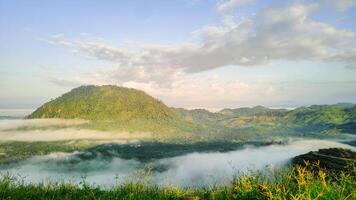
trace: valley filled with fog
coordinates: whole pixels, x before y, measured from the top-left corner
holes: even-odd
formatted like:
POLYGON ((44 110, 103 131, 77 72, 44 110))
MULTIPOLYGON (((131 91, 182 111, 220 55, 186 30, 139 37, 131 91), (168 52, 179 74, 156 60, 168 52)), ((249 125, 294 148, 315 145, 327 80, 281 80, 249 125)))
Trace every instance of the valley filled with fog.
MULTIPOLYGON (((72 120, 42 119, 40 120, 0 120, 0 133, 1 143, 22 142, 40 142, 65 141, 68 146, 71 141, 86 140, 95 140, 100 141, 89 150, 84 148, 71 152, 51 152, 45 155, 35 155, 17 162, 2 164, 0 168, 0 174, 10 174, 22 179, 27 183, 56 182, 69 182, 78 184, 85 179, 89 184, 110 187, 119 183, 130 181, 146 181, 160 185, 197 186, 206 186, 214 184, 224 184, 230 182, 235 175, 255 172, 261 170, 271 174, 277 168, 286 167, 292 157, 323 148, 337 147, 355 150, 356 148, 338 141, 298 138, 286 138, 283 143, 276 143, 258 146, 246 144, 234 150, 223 151, 210 149, 209 151, 191 151, 183 153, 158 157, 153 153, 146 159, 123 156, 115 151, 123 145, 132 150, 146 144, 136 139, 150 134, 146 133, 134 134, 127 133, 98 131, 73 128, 72 126, 88 122, 81 120, 72 120), (100 148, 94 147, 101 144, 100 148)), ((157 146, 157 153, 161 147, 157 146)), ((6 156, 5 152, 0 156, 6 156)))

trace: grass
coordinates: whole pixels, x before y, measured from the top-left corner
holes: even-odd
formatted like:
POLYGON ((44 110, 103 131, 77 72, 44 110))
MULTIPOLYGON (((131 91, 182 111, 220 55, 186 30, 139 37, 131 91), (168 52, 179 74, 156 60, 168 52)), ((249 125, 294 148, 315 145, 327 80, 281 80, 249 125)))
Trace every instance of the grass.
POLYGON ((272 176, 270 177, 263 173, 259 173, 252 175, 244 175, 234 178, 230 185, 220 186, 213 186, 205 188, 182 188, 171 186, 161 187, 144 182, 128 182, 117 186, 107 190, 97 187, 91 186, 84 181, 77 185, 63 183, 43 184, 27 184, 8 175, 4 175, 0 182, 0 199, 6 200, 15 199, 89 199, 97 200, 102 199, 203 199, 291 199, 295 200, 310 199, 356 199, 356 182, 355 169, 337 174, 329 173, 319 168, 316 170, 308 170, 308 168, 298 166, 288 169, 282 169, 272 172, 272 176))

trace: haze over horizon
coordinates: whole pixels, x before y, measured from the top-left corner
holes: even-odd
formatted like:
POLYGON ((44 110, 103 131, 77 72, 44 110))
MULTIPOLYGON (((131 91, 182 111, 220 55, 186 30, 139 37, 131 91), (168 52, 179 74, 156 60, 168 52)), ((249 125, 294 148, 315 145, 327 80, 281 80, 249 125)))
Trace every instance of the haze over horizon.
POLYGON ((136 0, 127 2, 108 1, 98 2, 81 0, 56 2, 43 0, 29 1, 16 0, 10 1, 0 0, 0 109, 27 108, 34 108, 80 85, 97 85, 110 84, 140 89, 174 107, 217 109, 261 105, 271 107, 293 107, 344 102, 356 103, 356 20, 356 0, 294 0, 290 1, 274 0, 186 0, 168 1, 156 0, 148 2, 136 0))

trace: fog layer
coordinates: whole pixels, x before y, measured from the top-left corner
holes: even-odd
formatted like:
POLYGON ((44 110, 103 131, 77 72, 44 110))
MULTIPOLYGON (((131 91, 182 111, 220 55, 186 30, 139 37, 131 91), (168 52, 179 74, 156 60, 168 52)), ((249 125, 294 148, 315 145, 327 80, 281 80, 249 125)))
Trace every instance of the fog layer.
POLYGON ((75 128, 75 126, 87 123, 89 121, 78 119, 28 119, 24 120, 20 119, 15 120, 0 120, 0 141, 48 141, 71 140, 87 139, 94 140, 123 140, 142 139, 152 137, 151 133, 143 132, 130 133, 123 131, 116 132, 114 131, 102 131, 83 129, 75 128))
POLYGON ((83 124, 88 122, 87 120, 77 119, 58 119, 52 118, 54 119, 18 119, 10 120, 12 119, 6 120, 0 120, 0 130, 7 130, 23 128, 41 128, 53 126, 63 126, 78 125, 83 124))
POLYGON ((181 156, 155 160, 148 163, 143 163, 136 160, 125 160, 118 157, 107 159, 98 158, 86 160, 82 160, 77 157, 75 153, 70 154, 56 153, 45 156, 38 157, 34 157, 15 166, 8 168, 3 168, 0 173, 9 173, 25 177, 25 182, 60 181, 79 183, 84 176, 90 184, 99 185, 105 187, 109 187, 127 180, 143 180, 139 172, 146 167, 149 166, 153 168, 153 173, 150 177, 150 182, 162 185, 170 184, 182 186, 198 185, 199 186, 205 185, 227 183, 232 179, 233 175, 251 170, 274 169, 282 166, 288 162, 290 158, 313 150, 317 150, 321 148, 338 147, 356 150, 354 147, 336 142, 332 141, 318 140, 300 140, 293 141, 285 145, 273 145, 261 147, 246 147, 240 150, 222 153, 192 153, 181 156))

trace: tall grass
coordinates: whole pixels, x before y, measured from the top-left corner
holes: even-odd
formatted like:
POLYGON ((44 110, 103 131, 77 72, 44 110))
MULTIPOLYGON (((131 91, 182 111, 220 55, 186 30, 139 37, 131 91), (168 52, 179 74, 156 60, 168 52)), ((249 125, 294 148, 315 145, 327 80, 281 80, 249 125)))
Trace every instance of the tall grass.
POLYGON ((182 188, 171 186, 161 187, 147 183, 128 182, 106 190, 98 187, 91 186, 87 182, 83 181, 78 185, 62 183, 43 184, 26 184, 21 180, 17 180, 13 177, 9 175, 3 175, 0 182, 0 200, 19 199, 59 199, 63 200, 68 199, 91 199, 95 200, 102 199, 198 199, 291 199, 295 200, 308 199, 356 199, 356 182, 355 169, 346 172, 336 173, 328 173, 320 168, 311 170, 307 167, 295 166, 297 167, 275 171, 271 177, 266 177, 266 174, 260 173, 252 175, 243 175, 234 178, 231 184, 223 186, 215 186, 200 188, 186 187, 188 188, 182 188))

